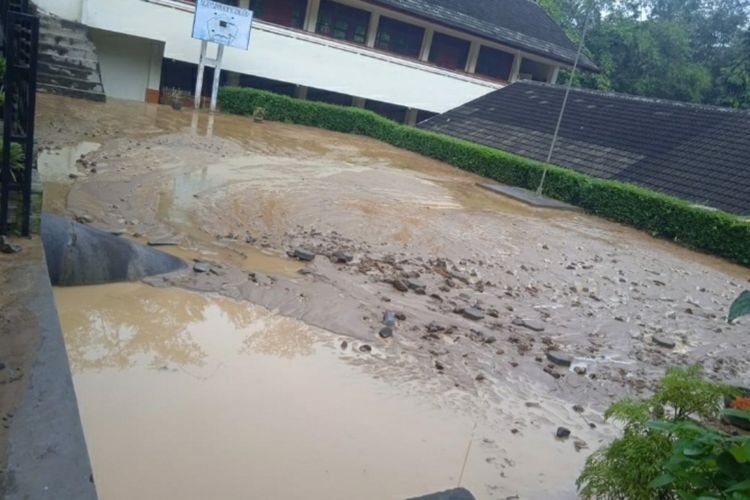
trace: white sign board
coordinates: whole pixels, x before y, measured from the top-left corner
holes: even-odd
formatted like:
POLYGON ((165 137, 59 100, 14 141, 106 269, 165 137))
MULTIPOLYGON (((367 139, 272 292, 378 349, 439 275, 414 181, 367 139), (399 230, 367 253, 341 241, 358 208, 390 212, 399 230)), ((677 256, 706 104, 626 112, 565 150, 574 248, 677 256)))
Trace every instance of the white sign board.
POLYGON ((201 40, 246 50, 248 49, 253 15, 252 11, 219 3, 211 0, 197 0, 194 20, 192 37, 201 40))

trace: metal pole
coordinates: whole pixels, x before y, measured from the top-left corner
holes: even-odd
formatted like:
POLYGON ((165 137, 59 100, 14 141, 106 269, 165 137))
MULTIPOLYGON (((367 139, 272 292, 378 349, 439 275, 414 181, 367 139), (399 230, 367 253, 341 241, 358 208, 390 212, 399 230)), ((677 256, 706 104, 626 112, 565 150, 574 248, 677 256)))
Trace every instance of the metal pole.
POLYGON ((194 100, 194 107, 196 110, 200 108, 201 98, 203 86, 203 78, 205 67, 205 61, 207 49, 208 41, 201 41, 201 49, 198 70, 194 100))
MULTIPOLYGON (((556 144, 570 93, 575 75, 584 46, 585 39, 589 23, 594 9, 592 4, 589 8, 586 19, 584 24, 580 42, 568 82, 561 109, 558 118, 553 136, 552 142, 547 156, 546 165, 550 165, 556 144)), ((541 180, 536 192, 538 196, 542 195, 544 185, 549 167, 545 166, 541 180)))
POLYGON ((210 111, 214 112, 216 109, 218 93, 220 82, 220 76, 221 72, 224 49, 224 45, 219 45, 217 55, 214 73, 212 92, 211 96, 210 111))

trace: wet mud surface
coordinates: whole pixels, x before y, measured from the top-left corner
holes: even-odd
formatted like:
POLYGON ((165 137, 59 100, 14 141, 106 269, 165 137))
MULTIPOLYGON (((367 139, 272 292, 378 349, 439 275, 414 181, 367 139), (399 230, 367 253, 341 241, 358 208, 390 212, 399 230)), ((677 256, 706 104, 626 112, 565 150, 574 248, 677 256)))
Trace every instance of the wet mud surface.
POLYGON ((44 96, 40 99, 38 124, 46 189, 46 208, 141 242, 167 237, 177 244, 163 249, 199 263, 195 269, 147 280, 148 284, 172 294, 175 288, 214 294, 258 305, 347 341, 345 362, 391 387, 412 384, 446 407, 491 421, 499 433, 488 438, 502 448, 507 482, 486 481, 475 493, 481 498, 504 498, 525 490, 525 498, 573 495, 573 481, 586 455, 614 432, 599 416, 612 400, 647 393, 668 366, 700 363, 716 380, 748 380, 750 328, 745 320, 728 326, 724 319, 732 299, 749 286, 750 270, 652 238, 643 233, 582 214, 530 208, 477 187, 481 178, 369 139, 277 123, 255 123, 249 119, 219 115, 215 117, 132 103, 95 104, 44 96), (579 432, 589 448, 553 439, 558 424, 579 432), (385 313, 393 312, 392 328, 383 332, 385 313), (529 435, 540 441, 534 447, 525 441, 529 435), (571 410, 575 404, 586 409, 582 415, 571 410))

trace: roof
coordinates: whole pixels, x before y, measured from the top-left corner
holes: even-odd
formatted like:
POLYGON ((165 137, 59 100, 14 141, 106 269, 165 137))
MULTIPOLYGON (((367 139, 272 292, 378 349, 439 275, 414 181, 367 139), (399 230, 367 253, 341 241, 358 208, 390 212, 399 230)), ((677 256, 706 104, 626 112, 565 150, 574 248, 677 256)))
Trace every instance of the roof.
MULTIPOLYGON (((601 178, 630 182, 700 204, 744 215, 750 214, 750 112, 577 89, 573 89, 570 96, 552 163, 601 178)), ((515 83, 420 124, 424 128, 542 161, 546 160, 565 92, 565 87, 524 81, 515 83)))
MULTIPOLYGON (((375 0, 376 3, 486 38, 505 45, 571 65, 575 62, 577 48, 569 39, 560 26, 555 23, 541 7, 531 0, 375 0)), ((583 55, 579 63, 583 69, 598 71, 597 65, 583 55)))

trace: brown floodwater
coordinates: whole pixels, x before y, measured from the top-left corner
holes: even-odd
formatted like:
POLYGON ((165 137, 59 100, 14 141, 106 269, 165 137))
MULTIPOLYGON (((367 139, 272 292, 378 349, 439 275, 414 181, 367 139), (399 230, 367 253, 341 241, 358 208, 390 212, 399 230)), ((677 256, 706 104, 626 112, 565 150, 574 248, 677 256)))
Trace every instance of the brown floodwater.
MULTIPOLYGON (((575 498, 572 481, 585 456, 570 456, 567 446, 551 438, 552 428, 518 437, 493 422, 495 411, 488 405, 485 413, 472 412, 450 402, 449 393, 435 399, 417 380, 395 385, 372 376, 363 360, 374 356, 351 349, 340 350, 341 338, 251 304, 174 289, 156 289, 137 283, 54 290, 64 333, 98 491, 102 500, 178 498, 182 500, 213 498, 401 499, 461 485, 471 489, 478 498, 504 498, 508 496, 575 498), (515 452, 507 454, 511 439, 515 452)), ((520 403, 507 393, 509 406, 520 403)))

